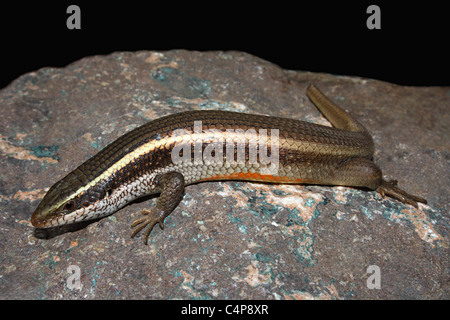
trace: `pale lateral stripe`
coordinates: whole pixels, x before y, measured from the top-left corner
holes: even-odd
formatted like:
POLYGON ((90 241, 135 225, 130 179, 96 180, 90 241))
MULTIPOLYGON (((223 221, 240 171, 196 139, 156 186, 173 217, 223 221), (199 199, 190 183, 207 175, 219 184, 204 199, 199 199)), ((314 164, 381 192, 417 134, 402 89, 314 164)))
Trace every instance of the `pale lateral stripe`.
MULTIPOLYGON (((158 140, 154 140, 144 144, 122 158, 100 175, 91 181, 86 185, 79 188, 77 191, 64 201, 71 200, 81 193, 87 190, 91 187, 95 185, 100 181, 105 179, 109 176, 121 169, 137 158, 164 145, 182 141, 186 142, 191 141, 205 140, 210 141, 212 140, 211 132, 205 132, 201 133, 189 133, 181 136, 179 135, 158 140)), ((235 138, 232 131, 212 131, 214 135, 214 139, 223 139, 225 144, 227 138, 233 138, 234 141, 243 139, 247 140, 251 140, 252 136, 247 132, 234 132, 235 138), (244 138, 239 139, 240 135, 244 135, 244 138)), ((304 152, 311 152, 315 147, 319 148, 321 144, 316 144, 312 142, 305 144, 302 143, 293 139, 283 139, 284 141, 292 143, 280 143, 284 148, 294 146, 297 151, 304 152)), ((326 151, 326 154, 336 154, 336 151, 329 149, 324 150, 322 147, 321 152, 326 151)), ((350 155, 352 152, 353 147, 349 146, 347 151, 350 155)), ((342 153, 344 146, 339 146, 339 151, 342 153)), ((268 142, 270 142, 270 135, 268 135, 268 142)), ((56 206, 62 205, 61 203, 56 206)), ((257 139, 258 134, 256 136, 257 139)))

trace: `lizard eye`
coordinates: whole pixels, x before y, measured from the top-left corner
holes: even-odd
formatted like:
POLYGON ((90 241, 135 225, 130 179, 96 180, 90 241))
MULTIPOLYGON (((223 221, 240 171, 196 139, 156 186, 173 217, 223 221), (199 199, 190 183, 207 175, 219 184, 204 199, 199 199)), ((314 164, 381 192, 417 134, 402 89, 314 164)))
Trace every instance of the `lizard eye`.
POLYGON ((66 203, 64 207, 64 209, 69 211, 73 209, 74 207, 74 202, 72 201, 70 201, 66 203))

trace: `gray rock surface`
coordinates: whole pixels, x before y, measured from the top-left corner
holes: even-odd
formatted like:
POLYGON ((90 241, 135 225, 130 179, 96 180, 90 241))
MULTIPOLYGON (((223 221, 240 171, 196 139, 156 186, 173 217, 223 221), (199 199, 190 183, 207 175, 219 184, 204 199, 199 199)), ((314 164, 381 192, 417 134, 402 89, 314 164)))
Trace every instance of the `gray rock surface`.
POLYGON ((283 70, 268 62, 241 52, 196 52, 180 51, 156 52, 140 51, 88 57, 60 69, 46 68, 23 75, 0 92, 0 260, 0 299, 143 299, 449 299, 448 241, 449 221, 449 159, 450 87, 404 87, 369 79, 283 70), (324 93, 358 118, 372 134, 376 145, 375 159, 386 177, 398 179, 401 188, 428 199, 428 205, 422 205, 417 209, 364 190, 340 187, 272 185, 241 182, 211 182, 188 186, 182 203, 166 220, 164 232, 155 227, 148 246, 143 245, 142 238, 130 239, 130 223, 140 215, 140 210, 155 205, 155 197, 132 203, 112 216, 54 235, 40 234, 31 227, 30 216, 47 189, 55 182, 123 133, 148 121, 169 114, 186 110, 207 109, 228 110, 293 118, 325 124, 329 124, 305 96, 305 89, 312 82, 324 93), (68 266, 79 267, 82 290, 69 289, 68 266), (371 289, 366 285, 372 273, 367 270, 372 265, 378 266, 381 274, 381 289, 371 289))

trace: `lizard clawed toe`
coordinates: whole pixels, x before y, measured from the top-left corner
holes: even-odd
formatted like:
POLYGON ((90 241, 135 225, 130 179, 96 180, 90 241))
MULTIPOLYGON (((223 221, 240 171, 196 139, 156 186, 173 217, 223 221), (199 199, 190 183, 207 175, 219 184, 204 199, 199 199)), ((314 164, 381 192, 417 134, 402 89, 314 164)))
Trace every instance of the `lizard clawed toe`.
POLYGON ((144 244, 148 245, 148 238, 154 226, 158 223, 163 230, 165 225, 163 224, 164 216, 157 212, 157 208, 154 208, 154 210, 141 210, 141 214, 145 216, 136 220, 131 224, 131 228, 134 228, 131 235, 132 238, 143 229, 148 226, 148 228, 144 236, 144 244))
POLYGON ((410 204, 416 208, 418 208, 418 201, 425 204, 428 202, 423 198, 412 195, 401 189, 397 187, 397 180, 393 180, 387 181, 383 180, 381 184, 376 190, 383 196, 388 195, 406 204, 410 204))

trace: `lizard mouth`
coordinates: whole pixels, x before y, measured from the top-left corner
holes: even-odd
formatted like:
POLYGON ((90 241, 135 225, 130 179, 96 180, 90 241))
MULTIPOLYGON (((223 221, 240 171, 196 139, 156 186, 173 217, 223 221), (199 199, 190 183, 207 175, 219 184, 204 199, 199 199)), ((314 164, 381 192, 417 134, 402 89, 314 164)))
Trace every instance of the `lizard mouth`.
POLYGON ((55 226, 55 222, 61 223, 60 222, 61 220, 64 221, 64 216, 68 214, 61 212, 43 214, 43 211, 38 207, 34 212, 32 215, 30 220, 32 225, 37 228, 46 228, 50 227, 55 226))
POLYGON ((49 223, 51 220, 40 217, 38 213, 34 212, 31 218, 31 223, 34 227, 39 228, 44 228, 50 226, 49 223))

